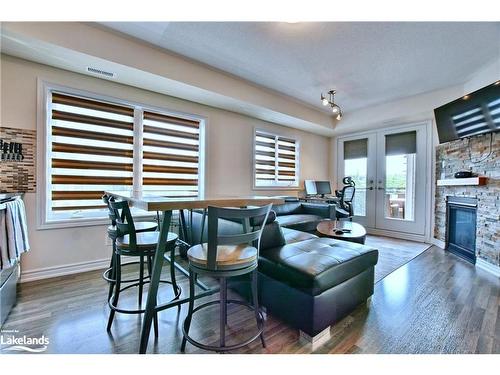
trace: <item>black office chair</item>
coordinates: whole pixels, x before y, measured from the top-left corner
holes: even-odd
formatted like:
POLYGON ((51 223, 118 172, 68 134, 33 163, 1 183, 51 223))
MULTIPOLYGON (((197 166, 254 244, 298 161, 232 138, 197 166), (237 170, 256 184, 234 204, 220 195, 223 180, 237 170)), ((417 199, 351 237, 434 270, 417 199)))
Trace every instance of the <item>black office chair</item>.
POLYGON ((351 221, 354 214, 353 209, 353 201, 355 193, 355 183, 351 177, 348 176, 343 178, 344 188, 340 191, 336 190, 335 193, 338 199, 336 202, 336 219, 343 219, 347 218, 351 221))

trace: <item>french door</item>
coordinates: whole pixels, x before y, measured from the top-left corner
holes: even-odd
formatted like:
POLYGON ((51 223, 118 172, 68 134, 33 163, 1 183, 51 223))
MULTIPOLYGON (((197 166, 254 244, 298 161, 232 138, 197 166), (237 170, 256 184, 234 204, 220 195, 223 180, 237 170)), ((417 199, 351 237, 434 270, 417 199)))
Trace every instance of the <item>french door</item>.
POLYGON ((342 177, 351 176, 356 184, 356 191, 353 203, 354 209, 354 220, 369 228, 421 235, 425 234, 425 221, 427 209, 426 195, 427 183, 427 125, 417 125, 404 127, 387 129, 338 138, 338 189, 342 189, 342 177))

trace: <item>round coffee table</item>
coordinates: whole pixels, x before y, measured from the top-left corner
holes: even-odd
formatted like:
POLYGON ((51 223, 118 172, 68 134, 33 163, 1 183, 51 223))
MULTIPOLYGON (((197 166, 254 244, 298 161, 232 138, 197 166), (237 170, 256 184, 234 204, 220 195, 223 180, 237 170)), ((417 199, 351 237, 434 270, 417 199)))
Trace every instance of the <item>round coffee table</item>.
POLYGON ((333 238, 335 239, 353 242, 363 244, 365 243, 366 236, 366 232, 365 228, 361 225, 350 221, 344 221, 324 220, 318 224, 316 229, 321 235, 333 238), (341 234, 334 233, 338 230, 343 230, 345 229, 350 230, 350 232, 344 232, 341 234))

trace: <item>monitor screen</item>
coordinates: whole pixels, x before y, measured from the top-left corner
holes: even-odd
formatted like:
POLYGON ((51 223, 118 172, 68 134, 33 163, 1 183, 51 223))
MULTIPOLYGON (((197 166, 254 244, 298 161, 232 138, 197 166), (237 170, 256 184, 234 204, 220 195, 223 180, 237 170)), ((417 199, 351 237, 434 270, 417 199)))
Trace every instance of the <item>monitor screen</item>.
POLYGON ((316 184, 314 180, 305 180, 304 183, 306 195, 317 195, 316 184))
POLYGON ((329 181, 316 181, 316 186, 317 194, 321 194, 322 195, 327 194, 331 194, 331 190, 330 183, 329 181))

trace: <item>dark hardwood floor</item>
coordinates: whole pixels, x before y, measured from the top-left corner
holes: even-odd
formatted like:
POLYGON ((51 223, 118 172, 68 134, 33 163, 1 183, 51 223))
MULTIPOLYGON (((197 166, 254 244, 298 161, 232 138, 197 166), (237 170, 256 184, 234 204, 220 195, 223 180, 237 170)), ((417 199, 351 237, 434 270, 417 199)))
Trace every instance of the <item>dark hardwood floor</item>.
MULTIPOLYGON (((314 353, 500 353, 500 280, 454 256, 435 247, 431 248, 378 282, 369 307, 362 305, 331 329, 332 338, 314 353)), ((19 335, 39 336, 43 334, 50 339, 48 353, 137 353, 141 319, 137 316, 117 315, 110 336, 106 331, 108 309, 105 303, 107 288, 98 271, 35 282, 22 284, 19 293, 19 301, 4 326, 3 330, 18 330, 19 335)), ((311 353, 310 346, 299 343, 297 331, 272 316, 268 316, 265 331, 268 347, 263 349, 258 340, 237 353, 311 353)), ((150 339, 148 353, 178 353, 182 335, 180 325, 186 314, 185 305, 179 315, 176 308, 160 313, 160 334, 158 340, 150 339)), ((253 314, 242 307, 230 305, 229 310, 229 343, 249 334, 255 327, 253 314)), ((218 307, 196 314, 192 327, 193 336, 211 342, 218 341, 218 307)), ((120 301, 128 306, 136 303, 135 290, 120 301)), ((169 299, 172 293, 165 285, 162 289, 163 300, 169 299)), ((202 352, 187 344, 187 353, 198 353, 202 352)), ((180 276, 184 292, 188 290, 185 278, 180 276)))

